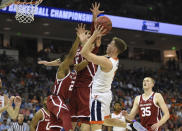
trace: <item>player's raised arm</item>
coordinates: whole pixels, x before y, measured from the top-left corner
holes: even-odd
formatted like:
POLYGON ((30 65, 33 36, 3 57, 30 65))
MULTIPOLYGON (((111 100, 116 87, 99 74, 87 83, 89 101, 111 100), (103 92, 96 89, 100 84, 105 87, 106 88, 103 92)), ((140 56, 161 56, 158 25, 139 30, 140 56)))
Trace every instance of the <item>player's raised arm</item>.
MULTIPOLYGON (((64 60, 59 66, 57 74, 57 78, 60 79, 64 77, 66 73, 64 72, 66 72, 70 69, 70 65, 72 65, 74 60, 74 58, 76 54, 77 49, 79 45, 80 41, 79 37, 77 35, 77 37, 68 54, 65 58, 64 60)), ((78 26, 76 29, 78 33, 80 31, 85 31, 85 25, 81 24, 79 25, 78 26)))
POLYGON ((45 60, 38 61, 38 64, 42 64, 46 66, 59 66, 61 63, 61 59, 59 58, 57 59, 49 62, 47 61, 43 61, 45 60))
MULTIPOLYGON (((80 41, 79 37, 77 35, 77 37, 72 47, 69 52, 64 61, 64 63, 68 63, 66 64, 71 65, 73 62, 73 60, 76 54, 77 49, 79 45, 80 41)), ((77 32, 81 31, 80 30, 84 32, 85 30, 85 25, 83 24, 82 24, 78 25, 78 27, 76 29, 77 32)))
POLYGON ((21 97, 20 96, 16 96, 14 100, 15 107, 14 112, 14 116, 17 117, 19 113, 20 108, 22 101, 21 97))
POLYGON ((95 23, 98 15, 102 13, 104 13, 104 11, 100 11, 99 9, 100 7, 100 3, 94 2, 96 3, 92 3, 92 8, 89 10, 92 12, 93 16, 93 22, 95 23))
POLYGON ((88 65, 88 61, 87 60, 83 60, 81 63, 77 64, 74 65, 74 70, 76 70, 78 72, 82 70, 88 65))
POLYGON ((134 120, 137 113, 138 113, 139 101, 139 96, 137 96, 134 101, 134 102, 131 112, 129 114, 125 111, 122 111, 122 113, 128 121, 130 121, 134 120))
POLYGON ((155 95, 156 99, 156 104, 158 104, 162 110, 162 111, 164 114, 161 120, 157 123, 154 124, 154 126, 153 124, 151 128, 154 130, 158 129, 160 127, 168 120, 170 116, 168 108, 161 94, 160 93, 156 93, 156 97, 155 95))
MULTIPOLYGON (((94 64, 99 65, 103 68, 104 72, 105 70, 106 72, 111 70, 112 69, 112 65, 111 61, 104 56, 98 56, 94 54, 91 52, 93 47, 93 43, 98 36, 99 36, 105 32, 105 31, 104 27, 99 25, 100 26, 97 26, 93 34, 88 40, 81 51, 81 55, 86 58, 89 62, 93 62, 94 64)), ((85 36, 83 35, 85 34, 81 34, 80 36, 79 34, 80 39, 85 36)))
POLYGON ((101 11, 99 10, 100 6, 100 3, 94 2, 96 3, 92 3, 92 8, 91 6, 90 10, 92 13, 93 17, 91 25, 91 33, 92 35, 95 29, 95 26, 97 18, 98 15, 104 12, 105 11, 101 11))
POLYGON ((16 119, 19 113, 20 105, 21 107, 21 101, 22 103, 21 97, 17 96, 15 96, 17 97, 13 96, 9 99, 8 104, 8 106, 7 111, 9 115, 12 119, 16 119), (15 109, 13 109, 12 104, 14 100, 15 105, 15 109))
POLYGON ((9 115, 12 119, 16 119, 16 115, 15 117, 14 112, 12 105, 13 102, 15 98, 15 96, 11 96, 9 99, 6 95, 5 98, 6 99, 5 102, 6 100, 5 104, 6 102, 5 106, 7 106, 7 111, 9 115))
POLYGON ((43 119, 43 115, 41 110, 37 111, 39 112, 36 112, 31 122, 30 129, 30 131, 36 131, 36 127, 37 127, 39 121, 43 119))

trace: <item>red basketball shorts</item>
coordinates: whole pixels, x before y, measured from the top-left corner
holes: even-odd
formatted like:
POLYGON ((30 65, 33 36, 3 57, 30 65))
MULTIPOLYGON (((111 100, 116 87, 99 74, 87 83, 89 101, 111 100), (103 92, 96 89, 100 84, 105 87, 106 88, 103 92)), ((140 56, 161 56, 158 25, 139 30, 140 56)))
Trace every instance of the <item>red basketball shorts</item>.
POLYGON ((72 96, 70 100, 70 110, 72 118, 89 117, 90 117, 90 92, 91 88, 87 87, 74 87, 73 89, 72 96))
POLYGON ((51 130, 56 130, 56 128, 64 128, 65 130, 66 131, 70 131, 68 130, 72 129, 71 119, 70 112, 67 106, 62 99, 58 96, 54 95, 50 95, 47 100, 47 107, 50 112, 50 126, 51 130))

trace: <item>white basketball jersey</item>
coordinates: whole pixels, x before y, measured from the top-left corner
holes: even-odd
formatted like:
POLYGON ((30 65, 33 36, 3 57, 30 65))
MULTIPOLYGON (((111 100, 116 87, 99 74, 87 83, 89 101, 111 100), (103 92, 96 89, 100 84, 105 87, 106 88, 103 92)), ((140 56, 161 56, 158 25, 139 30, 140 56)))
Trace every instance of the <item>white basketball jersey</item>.
POLYGON ((111 88, 111 86, 115 73, 118 68, 119 60, 117 59, 118 60, 111 58, 108 59, 111 61, 113 66, 111 71, 109 72, 104 72, 102 71, 100 66, 98 66, 98 68, 93 80, 92 91, 92 93, 97 93, 110 92, 111 88))
MULTIPOLYGON (((0 108, 4 107, 4 96, 0 96, 0 108)), ((0 116, 1 118, 1 114, 0 112, 0 116)))
MULTIPOLYGON (((124 122, 126 122, 125 117, 121 114, 123 113, 119 113, 117 116, 115 113, 112 113, 111 116, 111 118, 115 118, 120 120, 124 122)), ((113 127, 113 131, 126 131, 126 128, 120 127, 113 127)))

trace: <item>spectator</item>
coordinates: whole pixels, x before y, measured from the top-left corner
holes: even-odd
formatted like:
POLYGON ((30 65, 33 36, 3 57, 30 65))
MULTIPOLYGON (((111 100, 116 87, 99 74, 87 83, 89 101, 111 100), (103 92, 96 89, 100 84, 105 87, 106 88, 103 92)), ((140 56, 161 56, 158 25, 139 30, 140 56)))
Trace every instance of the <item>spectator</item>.
MULTIPOLYGON (((151 69, 137 68, 130 69, 126 69, 122 68, 123 69, 119 68, 114 80, 115 88, 112 88, 113 96, 113 101, 111 105, 116 101, 120 101, 126 110, 130 111, 131 107, 133 103, 133 98, 137 95, 142 93, 141 85, 141 81, 144 77, 149 75, 153 76, 156 80, 156 85, 155 90, 159 90, 163 95, 170 111, 170 114, 174 114, 173 115, 170 120, 162 127, 164 131, 175 129, 173 130, 178 131, 182 126, 182 106, 181 102, 182 98, 182 71, 178 70, 171 72, 162 68, 153 72, 151 69), (131 84, 132 86, 130 90, 127 86, 131 84), (175 121, 171 119, 177 120, 175 121)), ((1 93, 5 92, 9 97, 16 94, 21 96, 23 100, 21 108, 29 111, 25 111, 28 115, 30 111, 30 115, 27 119, 26 117, 24 121, 29 120, 33 117, 35 113, 42 105, 40 96, 46 96, 50 93, 50 88, 54 83, 54 79, 56 71, 54 67, 48 70, 48 69, 40 66, 34 63, 27 65, 25 61, 21 61, 21 63, 13 62, 13 63, 7 58, 5 62, 0 60, 0 76, 3 81, 3 87, 0 92, 1 93), (40 102, 31 103, 33 96, 37 102, 38 99, 40 102), (32 74, 31 77, 27 77, 26 78, 27 74, 32 74), (21 81, 24 81, 24 84, 21 84, 21 81)), ((111 110, 114 110, 112 105, 111 110)), ((2 118, 5 116, 2 114, 2 118)))
POLYGON ((8 124, 7 126, 7 119, 4 119, 2 124, 0 126, 0 131, 8 131, 9 127, 10 128, 8 124))
POLYGON ((37 103, 38 103, 37 97, 35 95, 31 101, 32 104, 37 103))

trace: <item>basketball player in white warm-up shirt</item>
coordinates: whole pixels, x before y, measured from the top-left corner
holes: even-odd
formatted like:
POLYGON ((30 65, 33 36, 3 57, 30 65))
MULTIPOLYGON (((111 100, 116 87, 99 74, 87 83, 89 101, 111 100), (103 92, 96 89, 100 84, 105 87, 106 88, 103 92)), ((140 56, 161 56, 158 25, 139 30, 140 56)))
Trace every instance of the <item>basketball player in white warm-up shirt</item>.
MULTIPOLYGON (((0 108, 1 110, 4 106, 4 96, 0 96, 0 108)), ((1 111, 0 113, 0 118, 1 116, 1 111)))
MULTIPOLYGON (((84 46, 81 51, 81 55, 85 58, 90 62, 92 62, 97 65, 98 65, 98 68, 93 80, 92 90, 91 99, 91 105, 90 109, 91 113, 91 119, 90 117, 91 123, 91 130, 94 131, 101 131, 102 125, 104 123, 104 119, 111 114, 110 113, 110 104, 112 99, 111 84, 113 80, 116 71, 118 67, 119 59, 118 61, 117 56, 121 53, 126 50, 127 46, 125 42, 122 40, 116 37, 115 36, 109 44, 108 44, 106 52, 108 54, 105 56, 98 56, 92 53, 93 44, 92 44, 98 37, 102 36, 105 29, 101 26, 96 26, 93 34, 88 40, 84 46)), ((85 38, 86 33, 80 33, 78 35, 81 41, 85 38)))
MULTIPOLYGON (((111 118, 114 118, 124 122, 126 122, 126 120, 124 116, 122 114, 121 110, 122 106, 121 108, 121 103, 117 102, 115 102, 114 107, 114 111, 115 112, 111 113, 111 118)), ((126 131, 127 129, 123 127, 113 127, 113 131, 126 131)))

